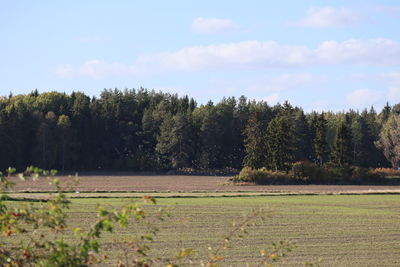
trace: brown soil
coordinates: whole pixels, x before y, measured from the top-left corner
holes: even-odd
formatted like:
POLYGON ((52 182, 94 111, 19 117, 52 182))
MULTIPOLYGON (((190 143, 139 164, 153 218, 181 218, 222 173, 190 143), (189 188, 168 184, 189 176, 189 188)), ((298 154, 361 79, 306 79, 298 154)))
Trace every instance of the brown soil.
MULTIPOLYGON (((236 185, 229 182, 229 177, 207 176, 160 175, 84 175, 79 176, 79 184, 73 188, 78 191, 83 192, 93 192, 106 191, 111 192, 115 191, 130 192, 248 192, 252 191, 259 192, 307 193, 400 193, 400 186, 384 185, 236 185)), ((15 191, 36 192, 52 191, 55 187, 49 184, 45 178, 38 181, 21 181, 16 178, 11 179, 16 183, 15 191)), ((65 176, 60 176, 62 184, 69 179, 65 176)))

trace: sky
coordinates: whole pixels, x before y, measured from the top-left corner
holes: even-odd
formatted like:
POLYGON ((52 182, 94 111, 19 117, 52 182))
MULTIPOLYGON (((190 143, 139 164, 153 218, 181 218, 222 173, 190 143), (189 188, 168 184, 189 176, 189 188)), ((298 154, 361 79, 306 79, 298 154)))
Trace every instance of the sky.
POLYGON ((361 110, 372 105, 379 110, 387 101, 391 104, 400 103, 400 4, 399 0, 305 1, 296 0, 264 1, 249 0, 245 1, 186 1, 182 0, 156 1, 89 1, 2 0, 0 7, 0 95, 25 94, 37 88, 41 92, 55 91, 64 92, 81 91, 90 96, 99 96, 103 88, 145 88, 194 97, 201 105, 210 100, 218 103, 223 97, 244 95, 251 99, 264 100, 271 104, 287 100, 294 105, 301 106, 307 111, 356 109, 361 110))

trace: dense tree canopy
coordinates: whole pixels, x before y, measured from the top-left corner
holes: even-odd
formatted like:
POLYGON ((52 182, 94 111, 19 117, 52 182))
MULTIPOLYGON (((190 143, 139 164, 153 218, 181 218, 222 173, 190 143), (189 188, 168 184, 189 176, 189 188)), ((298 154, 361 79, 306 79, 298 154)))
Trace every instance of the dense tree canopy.
POLYGON ((20 169, 33 164, 47 169, 52 168, 69 171, 82 170, 125 170, 142 171, 167 170, 185 167, 201 169, 241 168, 245 165, 255 168, 264 167, 286 170, 293 161, 307 160, 320 163, 332 161, 340 165, 344 162, 366 167, 399 166, 397 146, 399 106, 387 105, 378 115, 373 108, 360 112, 351 110, 347 112, 304 113, 301 108, 292 106, 288 103, 271 106, 264 102, 251 101, 243 96, 238 99, 232 97, 223 99, 218 103, 210 102, 198 107, 195 100, 188 97, 142 89, 122 90, 103 90, 99 98, 92 98, 80 92, 69 94, 54 92, 40 93, 36 90, 27 95, 0 97, 0 170, 13 165, 20 169))

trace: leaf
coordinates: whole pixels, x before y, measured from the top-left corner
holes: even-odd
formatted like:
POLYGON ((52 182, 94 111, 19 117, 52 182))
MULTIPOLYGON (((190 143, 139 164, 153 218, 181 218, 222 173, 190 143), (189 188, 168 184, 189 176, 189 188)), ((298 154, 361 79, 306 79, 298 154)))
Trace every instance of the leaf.
POLYGON ((99 215, 103 217, 108 215, 109 213, 106 209, 102 208, 99 212, 99 215))

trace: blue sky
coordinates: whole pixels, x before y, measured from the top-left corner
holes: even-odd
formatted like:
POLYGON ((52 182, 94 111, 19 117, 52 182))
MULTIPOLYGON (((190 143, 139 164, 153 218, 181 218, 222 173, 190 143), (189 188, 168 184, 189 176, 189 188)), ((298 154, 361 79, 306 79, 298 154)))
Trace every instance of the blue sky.
POLYGON ((40 92, 56 90, 63 92, 82 91, 91 96, 98 96, 104 88, 136 88, 141 87, 192 96, 202 104, 210 99, 217 102, 224 96, 236 96, 245 95, 252 99, 265 100, 272 104, 288 100, 293 104, 302 106, 306 111, 321 110, 361 109, 373 105, 379 110, 388 100, 392 105, 400 101, 400 1, 288 1, 138 1, 2 1, 0 8, 0 95, 28 93, 37 87, 40 92))

